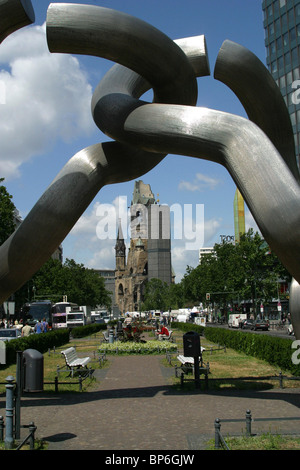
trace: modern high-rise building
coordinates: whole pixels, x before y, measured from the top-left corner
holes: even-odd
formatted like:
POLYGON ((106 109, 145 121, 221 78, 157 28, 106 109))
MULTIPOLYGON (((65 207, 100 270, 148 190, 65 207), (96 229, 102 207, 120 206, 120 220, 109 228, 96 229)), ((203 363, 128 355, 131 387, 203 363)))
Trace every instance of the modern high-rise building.
POLYGON ((262 0, 262 6, 264 17, 265 40, 266 52, 266 63, 273 77, 280 89, 288 108, 294 133, 295 145, 298 167, 300 167, 300 0, 262 0))
POLYGON ((245 234, 245 217, 244 200, 238 188, 237 187, 234 199, 234 216, 235 238, 235 242, 239 242, 240 240, 240 236, 244 234, 245 234))
POLYGON ((126 247, 122 231, 121 220, 119 224, 117 238, 115 247, 116 253, 115 290, 116 304, 121 312, 132 311, 138 311, 144 298, 144 290, 147 282, 154 278, 159 279, 169 285, 172 281, 171 252, 170 225, 170 208, 165 205, 159 205, 156 200, 149 184, 145 184, 140 180, 135 182, 132 201, 130 209, 131 223, 130 227, 131 229, 130 246, 126 260, 126 247))

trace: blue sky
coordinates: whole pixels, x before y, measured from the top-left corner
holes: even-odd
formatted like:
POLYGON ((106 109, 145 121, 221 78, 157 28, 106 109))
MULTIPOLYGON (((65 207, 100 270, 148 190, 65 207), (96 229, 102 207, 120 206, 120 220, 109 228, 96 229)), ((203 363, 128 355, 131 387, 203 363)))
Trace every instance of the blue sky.
MULTIPOLYGON (((94 143, 108 141, 93 122, 90 110, 91 96, 97 84, 113 64, 105 59, 83 56, 74 57, 63 54, 50 54, 47 49, 44 24, 50 2, 43 0, 32 0, 36 18, 34 25, 22 29, 4 40, 0 47, 0 81, 5 84, 5 104, 0 104, 2 115, 0 123, 0 176, 5 176, 5 183, 23 219, 66 162, 78 151, 94 143)), ((198 105, 237 114, 246 117, 244 110, 234 94, 224 85, 213 79, 213 71, 218 52, 224 40, 229 39, 247 47, 265 63, 264 33, 261 0, 149 0, 112 0, 108 1, 91 0, 78 2, 101 6, 125 12, 150 23, 173 39, 205 34, 212 76, 198 79, 198 105)), ((167 157, 156 167, 140 179, 151 185, 151 189, 162 205, 189 204, 195 220, 197 204, 204 208, 204 247, 220 242, 220 235, 234 235, 233 201, 236 188, 228 172, 221 166, 208 161, 173 155, 167 157)), ((114 239, 101 240, 97 235, 100 205, 105 204, 116 207, 120 198, 130 203, 134 185, 134 181, 104 187, 62 244, 64 258, 72 258, 88 267, 101 269, 114 268, 114 239)), ((186 250, 186 240, 172 240, 172 261, 177 283, 183 277, 187 265, 196 266, 198 262, 198 249, 186 250)), ((246 207, 247 227, 256 227, 246 207)))

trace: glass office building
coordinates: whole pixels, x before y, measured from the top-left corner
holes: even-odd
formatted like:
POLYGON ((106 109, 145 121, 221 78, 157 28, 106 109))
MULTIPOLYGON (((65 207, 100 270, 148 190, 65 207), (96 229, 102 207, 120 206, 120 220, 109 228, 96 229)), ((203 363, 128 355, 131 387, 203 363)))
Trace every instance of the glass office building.
POLYGON ((287 105, 289 111, 294 132, 295 148, 297 157, 298 167, 300 166, 300 65, 300 0, 262 0, 262 6, 264 17, 265 40, 266 52, 266 62, 268 67, 280 89, 287 105))

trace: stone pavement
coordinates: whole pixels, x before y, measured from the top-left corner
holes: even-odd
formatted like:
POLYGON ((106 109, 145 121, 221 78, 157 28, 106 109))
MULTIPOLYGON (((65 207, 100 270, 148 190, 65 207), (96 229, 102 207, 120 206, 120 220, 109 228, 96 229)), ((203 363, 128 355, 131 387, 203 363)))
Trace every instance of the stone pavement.
MULTIPOLYGON (((244 419, 246 410, 250 409, 253 417, 252 432, 256 433, 261 431, 300 434, 300 420, 272 421, 255 421, 256 418, 300 418, 300 389, 281 389, 254 392, 248 391, 176 391, 170 388, 171 381, 170 374, 174 375, 174 369, 161 366, 162 356, 121 356, 109 357, 110 367, 99 370, 97 384, 91 391, 74 394, 48 395, 46 393, 28 394, 22 397, 21 424, 28 424, 33 420, 37 428, 36 436, 49 442, 49 450, 154 450, 169 451, 204 449, 204 441, 214 437, 214 422, 216 418, 225 419, 244 419)), ((241 434, 245 432, 245 421, 241 422, 223 422, 221 430, 225 436, 229 433, 241 434)), ((0 414, 5 415, 5 397, 0 397, 0 414)))

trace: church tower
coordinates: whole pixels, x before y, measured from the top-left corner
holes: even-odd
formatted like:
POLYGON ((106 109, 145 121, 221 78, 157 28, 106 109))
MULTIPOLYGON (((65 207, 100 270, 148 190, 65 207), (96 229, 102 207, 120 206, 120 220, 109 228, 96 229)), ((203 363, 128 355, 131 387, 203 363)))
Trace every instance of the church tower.
POLYGON ((124 271, 126 266, 126 246, 124 240, 121 224, 121 222, 119 219, 119 223, 117 239, 115 247, 116 255, 116 270, 119 271, 124 271))

